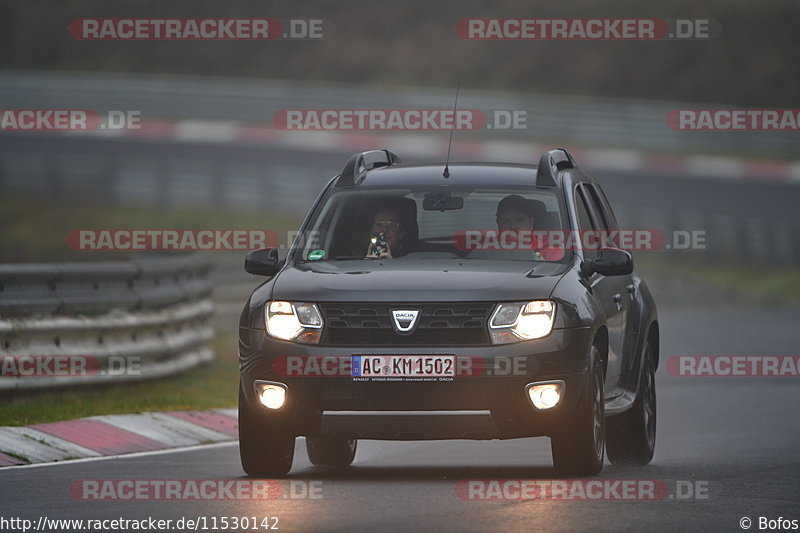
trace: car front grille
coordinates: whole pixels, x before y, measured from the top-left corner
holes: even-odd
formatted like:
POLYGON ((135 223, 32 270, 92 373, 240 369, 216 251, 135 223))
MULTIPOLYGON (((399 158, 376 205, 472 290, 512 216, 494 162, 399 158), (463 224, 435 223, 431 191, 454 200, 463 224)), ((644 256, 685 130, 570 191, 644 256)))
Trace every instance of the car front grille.
POLYGON ((394 304, 390 303, 324 303, 319 306, 324 316, 325 326, 322 343, 333 345, 382 346, 434 345, 441 346, 473 346, 488 345, 487 321, 494 304, 483 302, 478 303, 425 303, 416 305, 405 303, 394 304), (415 309, 421 312, 414 332, 405 336, 400 334, 393 329, 391 311, 399 309, 415 309))

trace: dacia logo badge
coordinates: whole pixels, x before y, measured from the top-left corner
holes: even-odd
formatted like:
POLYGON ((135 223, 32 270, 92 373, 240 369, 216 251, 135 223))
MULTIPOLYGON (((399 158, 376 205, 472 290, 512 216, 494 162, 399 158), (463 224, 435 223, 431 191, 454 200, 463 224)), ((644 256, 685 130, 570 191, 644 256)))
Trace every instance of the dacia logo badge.
POLYGON ((416 326, 419 315, 419 310, 391 310, 392 320, 392 324, 396 332, 402 334, 408 334, 412 333, 416 326))

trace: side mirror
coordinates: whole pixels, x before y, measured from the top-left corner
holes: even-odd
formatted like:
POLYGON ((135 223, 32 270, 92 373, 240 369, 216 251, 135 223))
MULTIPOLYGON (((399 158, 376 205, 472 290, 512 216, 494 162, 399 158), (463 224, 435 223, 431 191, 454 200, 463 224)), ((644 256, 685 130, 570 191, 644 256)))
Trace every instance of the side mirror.
POLYGON ((631 254, 624 250, 613 248, 602 249, 599 258, 592 260, 585 260, 581 265, 581 271, 584 276, 589 277, 595 272, 599 273, 604 276, 616 276, 630 274, 633 270, 633 260, 631 254))
POLYGON ((266 276, 272 276, 280 270, 282 263, 278 258, 278 250, 275 248, 265 248, 250 251, 246 256, 244 265, 245 271, 251 274, 266 276))

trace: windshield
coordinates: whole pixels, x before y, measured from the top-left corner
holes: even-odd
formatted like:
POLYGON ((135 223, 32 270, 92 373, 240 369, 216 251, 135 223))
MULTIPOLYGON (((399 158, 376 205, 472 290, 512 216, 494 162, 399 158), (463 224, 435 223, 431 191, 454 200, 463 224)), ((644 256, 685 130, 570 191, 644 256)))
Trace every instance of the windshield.
POLYGON ((323 199, 298 242, 294 257, 295 261, 337 261, 367 259, 439 259, 444 258, 563 262, 568 257, 563 248, 553 241, 552 236, 562 234, 563 208, 556 191, 528 187, 523 189, 468 189, 438 186, 424 189, 331 190, 323 199))

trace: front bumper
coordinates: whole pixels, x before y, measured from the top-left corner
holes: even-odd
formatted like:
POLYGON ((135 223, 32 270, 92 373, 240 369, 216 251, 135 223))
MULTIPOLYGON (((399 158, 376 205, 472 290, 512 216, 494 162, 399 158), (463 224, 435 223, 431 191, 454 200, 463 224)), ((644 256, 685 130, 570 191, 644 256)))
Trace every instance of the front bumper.
POLYGON ((240 356, 242 389, 248 406, 270 424, 278 424, 297 436, 333 435, 349 438, 399 440, 476 439, 511 438, 550 435, 575 411, 586 387, 589 348, 593 338, 590 328, 555 329, 547 338, 507 345, 472 347, 358 347, 352 348, 297 344, 275 340, 258 329, 240 329, 240 356), (350 376, 289 375, 275 362, 284 357, 303 358, 337 357, 346 358, 356 354, 406 354, 413 355, 448 354, 483 362, 485 370, 456 376, 450 381, 355 381, 350 376), (565 384, 565 392, 558 406, 541 412, 533 407, 526 393, 528 383, 561 379, 565 384), (253 385, 255 379, 284 383, 288 388, 286 404, 279 410, 268 410, 257 401, 253 385))

